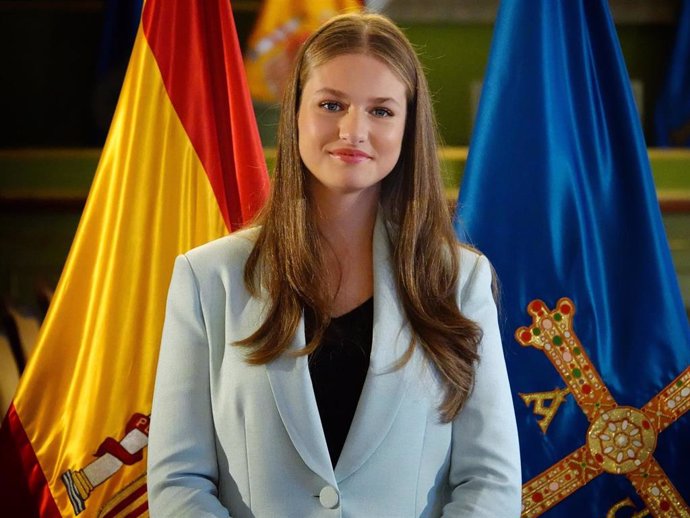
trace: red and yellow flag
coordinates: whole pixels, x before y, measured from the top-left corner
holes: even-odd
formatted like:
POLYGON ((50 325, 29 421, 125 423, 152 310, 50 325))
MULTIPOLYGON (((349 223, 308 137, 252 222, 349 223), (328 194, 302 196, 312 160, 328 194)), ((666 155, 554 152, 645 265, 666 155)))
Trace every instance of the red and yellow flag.
POLYGON ((250 219, 264 201, 268 188, 268 178, 246 82, 230 4, 227 0, 147 0, 121 95, 77 234, 34 353, 0 431, 0 515, 18 517, 92 516, 96 517, 143 516, 148 515, 145 482, 148 423, 167 290, 175 255, 226 233, 250 219))
POLYGON ((339 13, 360 10, 362 6, 362 0, 265 0, 254 29, 248 43, 249 50, 246 63, 247 74, 252 96, 255 100, 265 102, 274 102, 280 99, 283 88, 297 51, 304 40, 327 19, 339 13))

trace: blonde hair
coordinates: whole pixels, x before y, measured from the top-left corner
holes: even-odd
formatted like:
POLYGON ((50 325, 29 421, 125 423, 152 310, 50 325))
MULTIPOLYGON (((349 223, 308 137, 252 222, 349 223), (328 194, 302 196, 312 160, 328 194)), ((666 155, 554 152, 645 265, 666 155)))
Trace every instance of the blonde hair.
POLYGON ((437 150, 437 131, 427 82, 415 50, 400 29, 383 15, 357 13, 333 17, 309 37, 300 50, 284 93, 278 136, 277 159, 270 198, 257 220, 261 228, 245 269, 245 283, 252 294, 257 295, 260 286, 265 287, 271 299, 265 321, 254 333, 238 344, 253 347, 247 358, 251 364, 266 364, 287 350, 297 329, 305 304, 314 309, 317 324, 313 339, 298 354, 309 354, 316 349, 329 322, 330 297, 325 291, 324 240, 317 229, 307 187, 307 171, 301 159, 298 146, 297 119, 302 89, 312 70, 337 56, 345 54, 365 54, 382 61, 401 79, 407 90, 407 116, 401 155, 395 167, 382 183, 380 200, 383 217, 391 233, 392 258, 398 293, 412 330, 413 340, 407 353, 400 361, 401 367, 408 359, 417 343, 439 372, 445 388, 444 398, 439 407, 442 420, 450 421, 457 415, 471 391, 481 329, 460 313, 456 300, 459 267, 458 248, 442 186, 437 150))

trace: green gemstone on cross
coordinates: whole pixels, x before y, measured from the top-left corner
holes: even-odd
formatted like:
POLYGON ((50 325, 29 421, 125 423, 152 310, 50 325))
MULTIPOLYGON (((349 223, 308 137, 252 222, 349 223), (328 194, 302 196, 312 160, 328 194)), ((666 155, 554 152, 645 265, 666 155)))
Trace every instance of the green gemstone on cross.
POLYGON ((573 349, 573 353, 576 355, 580 355, 581 353, 581 351, 579 347, 574 347, 573 349))
POLYGON ((681 387, 683 386, 683 382, 680 380, 679 379, 676 383, 676 387, 680 388, 681 387))
POLYGON ((558 321, 559 323, 562 319, 562 315, 560 313, 556 313, 554 316, 554 320, 558 321))
POLYGON ((536 336, 539 336, 541 332, 541 330, 540 329, 535 327, 535 328, 532 329, 532 333, 536 336))
POLYGON ((577 369, 573 369, 572 373, 575 378, 579 378, 583 375, 582 374, 580 370, 576 368, 577 369))
POLYGON ((561 337, 557 335, 558 336, 554 336, 553 341, 553 343, 557 346, 558 346, 562 345, 563 341, 561 337))

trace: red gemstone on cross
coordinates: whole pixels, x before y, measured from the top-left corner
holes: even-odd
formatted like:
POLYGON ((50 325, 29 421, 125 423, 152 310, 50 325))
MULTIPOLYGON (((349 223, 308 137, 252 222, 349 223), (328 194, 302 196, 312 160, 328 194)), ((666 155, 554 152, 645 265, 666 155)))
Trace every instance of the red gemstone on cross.
POLYGON ((543 306, 542 306, 541 302, 537 301, 533 301, 529 306, 531 311, 536 312, 540 311, 541 310, 543 306))
POLYGON ((604 461, 603 456, 601 454, 597 453, 595 456, 595 460, 600 464, 604 461))
POLYGON ((664 500, 663 499, 660 503, 660 507, 663 511, 667 511, 670 510, 670 505, 668 501, 664 500))
POLYGON ((528 331, 523 331, 520 336, 522 341, 525 342, 529 342, 531 339, 532 334, 528 331))
POLYGON ((570 313, 571 309, 570 305, 569 305, 565 303, 560 306, 560 310, 563 314, 567 314, 566 315, 570 313))
POLYGON ((648 421, 644 421, 643 420, 642 425, 645 429, 649 429, 651 426, 649 422, 648 421))
POLYGON ((590 393, 592 389, 590 388, 592 387, 587 384, 584 384, 582 387, 582 391, 584 394, 588 394, 590 393))
POLYGON ((543 500, 543 496, 539 491, 532 496, 533 501, 537 503, 541 502, 543 500))

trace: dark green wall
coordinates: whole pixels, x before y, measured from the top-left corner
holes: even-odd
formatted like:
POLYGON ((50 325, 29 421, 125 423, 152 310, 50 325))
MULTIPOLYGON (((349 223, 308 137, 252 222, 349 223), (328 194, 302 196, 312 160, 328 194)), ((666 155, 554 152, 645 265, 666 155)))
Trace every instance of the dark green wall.
POLYGON ((493 27, 489 25, 435 25, 406 26, 406 33, 417 48, 421 59, 427 71, 427 76, 433 97, 438 122, 442 137, 448 146, 468 145, 472 124, 470 83, 482 80, 486 66, 489 52, 493 27))

